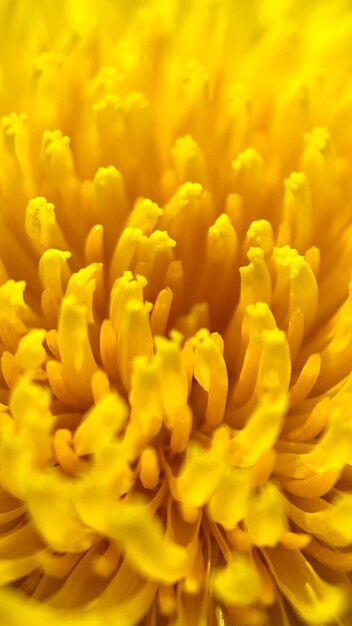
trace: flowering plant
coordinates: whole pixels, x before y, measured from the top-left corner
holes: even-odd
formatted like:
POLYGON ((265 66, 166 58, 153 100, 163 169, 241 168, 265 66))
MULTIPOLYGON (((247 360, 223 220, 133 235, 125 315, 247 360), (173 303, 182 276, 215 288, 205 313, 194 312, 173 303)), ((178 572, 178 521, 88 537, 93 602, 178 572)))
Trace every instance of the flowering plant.
POLYGON ((103 624, 157 626, 288 626, 350 623, 352 552, 352 297, 349 285, 352 262, 352 81, 352 14, 348 3, 256 0, 130 0, 1 0, 0 105, 2 120, 0 159, 0 623, 4 626, 98 626, 103 624))

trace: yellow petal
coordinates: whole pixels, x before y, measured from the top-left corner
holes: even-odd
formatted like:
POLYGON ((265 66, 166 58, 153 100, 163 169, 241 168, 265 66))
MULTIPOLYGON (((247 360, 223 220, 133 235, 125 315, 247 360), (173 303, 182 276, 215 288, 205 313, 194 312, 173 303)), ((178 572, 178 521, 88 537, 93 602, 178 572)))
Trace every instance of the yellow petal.
POLYGON ((127 407, 121 398, 114 392, 104 396, 101 401, 97 404, 89 411, 81 422, 74 435, 73 442, 76 451, 78 455, 83 455, 92 453, 97 446, 98 448, 102 441, 107 442, 109 441, 122 430, 127 418, 127 407))
POLYGON ((228 384, 228 380, 226 366, 219 344, 216 340, 215 335, 211 335, 206 331, 199 331, 195 340, 194 377, 208 393, 208 400, 206 417, 205 421, 207 426, 213 428, 219 425, 223 418, 227 398, 228 384))
POLYGON ((284 536, 288 528, 285 510, 285 501, 279 489, 272 483, 268 481, 258 492, 253 494, 248 503, 248 509, 245 520, 249 535, 253 544, 259 546, 275 546, 284 536))
POLYGON ((213 495, 211 496, 208 507, 209 512, 213 520, 221 525, 228 530, 234 529, 239 521, 243 520, 246 515, 252 483, 251 471, 246 468, 241 468, 225 466, 218 485, 213 495))
POLYGON ((265 549, 265 556, 279 588, 302 618, 308 623, 317 625, 328 624, 345 610, 347 600, 344 590, 337 586, 332 585, 321 579, 300 551, 290 551, 284 548, 265 549))
POLYGON ((185 575, 190 564, 187 550, 173 542, 165 535, 160 521, 152 515, 145 503, 123 502, 114 502, 97 494, 93 485, 82 491, 79 499, 74 502, 80 518, 88 524, 118 541, 123 549, 130 564, 141 573, 152 580, 167 583, 174 583, 185 575), (159 559, 154 559, 157 553, 159 559))
POLYGON ((58 342, 63 369, 63 373, 66 381, 78 396, 87 402, 91 399, 92 395, 91 386, 91 377, 97 369, 97 365, 93 355, 88 333, 87 307, 79 304, 75 297, 72 295, 64 298, 61 309, 60 314, 58 330, 58 342))
POLYGON ((69 483, 50 473, 43 474, 33 474, 31 482, 26 486, 26 500, 36 528, 53 550, 61 552, 81 552, 87 550, 95 539, 95 533, 82 524, 74 510, 69 495, 69 483))
POLYGON ((218 598, 227 604, 232 605, 250 605, 256 600, 260 592, 260 580, 254 564, 248 558, 241 555, 237 554, 228 564, 225 568, 214 572, 212 578, 212 586, 218 598))

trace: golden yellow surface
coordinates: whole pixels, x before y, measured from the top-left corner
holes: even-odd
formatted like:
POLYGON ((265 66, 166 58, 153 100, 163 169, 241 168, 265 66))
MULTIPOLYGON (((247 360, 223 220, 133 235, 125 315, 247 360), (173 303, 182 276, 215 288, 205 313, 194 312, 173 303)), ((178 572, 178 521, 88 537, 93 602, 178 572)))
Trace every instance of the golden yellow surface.
POLYGON ((306 0, 0 0, 0 626, 282 626, 351 624, 352 519, 352 153, 352 3, 306 0))

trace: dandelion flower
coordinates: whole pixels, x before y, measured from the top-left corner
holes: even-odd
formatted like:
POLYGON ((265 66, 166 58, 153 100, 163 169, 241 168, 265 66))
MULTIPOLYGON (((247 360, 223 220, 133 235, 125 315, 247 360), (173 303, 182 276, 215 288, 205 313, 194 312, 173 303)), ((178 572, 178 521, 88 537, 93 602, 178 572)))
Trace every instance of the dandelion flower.
POLYGON ((0 180, 0 617, 1 626, 103 626, 288 626, 350 623, 352 552, 352 251, 352 13, 349 3, 257 0, 129 0, 2 0, 0 7, 0 109, 1 113, 0 180))

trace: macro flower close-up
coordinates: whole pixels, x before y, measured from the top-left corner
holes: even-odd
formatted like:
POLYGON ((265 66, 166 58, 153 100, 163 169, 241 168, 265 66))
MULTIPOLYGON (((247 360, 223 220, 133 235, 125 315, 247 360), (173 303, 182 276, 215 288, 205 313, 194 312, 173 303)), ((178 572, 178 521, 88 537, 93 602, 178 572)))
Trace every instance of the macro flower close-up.
POLYGON ((347 0, 53 0, 0 0, 0 626, 352 626, 352 4, 347 0))

